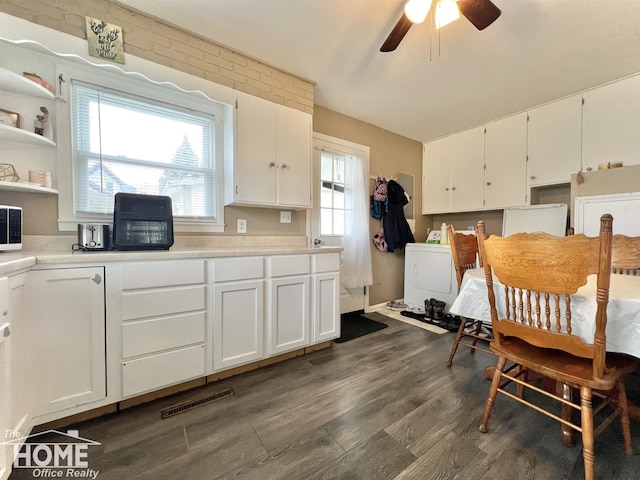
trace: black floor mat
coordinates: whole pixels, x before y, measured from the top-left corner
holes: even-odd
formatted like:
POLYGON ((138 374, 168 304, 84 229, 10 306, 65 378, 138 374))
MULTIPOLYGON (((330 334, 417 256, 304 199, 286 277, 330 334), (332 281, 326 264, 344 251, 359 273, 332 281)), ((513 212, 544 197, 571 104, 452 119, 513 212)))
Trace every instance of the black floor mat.
POLYGON ((353 312, 341 315, 341 336, 333 341, 336 343, 343 343, 348 341, 388 327, 386 324, 372 320, 362 316, 362 312, 353 312))

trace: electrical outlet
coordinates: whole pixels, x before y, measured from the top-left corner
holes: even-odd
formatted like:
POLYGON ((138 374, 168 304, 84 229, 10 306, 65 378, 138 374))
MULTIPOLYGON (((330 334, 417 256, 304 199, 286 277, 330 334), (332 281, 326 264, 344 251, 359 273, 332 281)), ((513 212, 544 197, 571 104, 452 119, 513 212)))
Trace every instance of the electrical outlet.
POLYGON ((237 233, 246 233, 247 231, 247 223, 246 219, 238 219, 237 222, 237 233))
POLYGON ((291 223, 292 221, 291 211, 281 211, 280 214, 280 223, 291 223))

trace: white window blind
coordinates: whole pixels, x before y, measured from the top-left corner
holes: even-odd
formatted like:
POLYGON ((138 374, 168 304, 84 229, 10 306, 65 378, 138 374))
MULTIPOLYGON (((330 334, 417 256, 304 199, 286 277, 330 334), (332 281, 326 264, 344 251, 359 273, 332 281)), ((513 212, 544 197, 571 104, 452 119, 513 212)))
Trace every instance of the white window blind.
POLYGON ((320 196, 320 231, 321 235, 344 235, 345 231, 345 160, 347 156, 342 154, 332 153, 323 151, 321 154, 320 183, 321 181, 320 196))
POLYGON ((73 80, 72 85, 72 116, 74 204, 75 215, 112 214, 115 193, 122 192, 171 196, 174 217, 215 221, 216 203, 215 184, 215 119, 212 115, 73 80))

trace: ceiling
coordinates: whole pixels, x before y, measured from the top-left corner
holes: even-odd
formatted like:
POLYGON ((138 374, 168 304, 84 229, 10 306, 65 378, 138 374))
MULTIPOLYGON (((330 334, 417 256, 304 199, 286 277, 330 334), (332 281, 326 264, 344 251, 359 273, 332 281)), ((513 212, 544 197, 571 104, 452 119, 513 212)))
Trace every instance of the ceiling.
POLYGON ((640 0, 492 0, 502 11, 501 17, 484 31, 478 31, 464 17, 438 31, 428 25, 428 20, 412 27, 396 51, 382 54, 379 48, 401 15, 405 1, 398 0, 121 0, 124 4, 211 39, 234 50, 315 83, 315 104, 419 141, 426 141, 459 131, 569 95, 640 71, 640 0))

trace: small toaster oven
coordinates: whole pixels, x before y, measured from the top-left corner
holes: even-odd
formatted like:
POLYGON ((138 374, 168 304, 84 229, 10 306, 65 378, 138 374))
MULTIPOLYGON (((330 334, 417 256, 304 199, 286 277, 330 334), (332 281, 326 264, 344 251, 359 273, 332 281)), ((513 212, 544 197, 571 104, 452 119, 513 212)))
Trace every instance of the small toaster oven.
POLYGON ((135 250, 168 249, 174 244, 172 205, 171 197, 126 193, 117 193, 115 196, 112 247, 121 250, 135 250))

